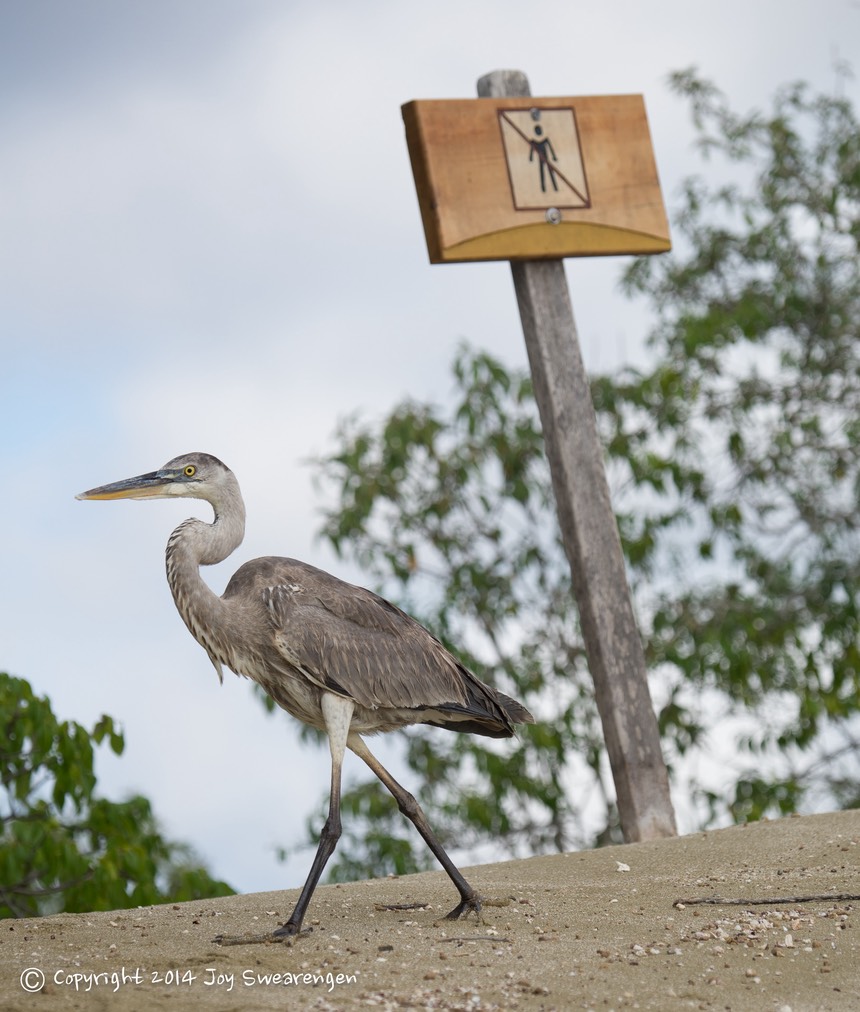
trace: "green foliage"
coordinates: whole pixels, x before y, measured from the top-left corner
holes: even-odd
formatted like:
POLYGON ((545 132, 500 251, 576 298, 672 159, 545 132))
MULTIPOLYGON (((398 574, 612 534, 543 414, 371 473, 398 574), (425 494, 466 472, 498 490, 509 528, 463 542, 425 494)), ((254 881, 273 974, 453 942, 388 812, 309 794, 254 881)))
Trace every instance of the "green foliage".
MULTIPOLYGON (((671 78, 674 89, 689 101, 709 176, 686 181, 674 217, 674 253, 634 260, 624 274, 623 288, 651 304, 650 368, 594 378, 592 390, 667 756, 676 776, 683 758, 719 756, 722 783, 683 782, 703 825, 800 810, 812 798, 817 806, 858 804, 860 673, 860 527, 857 508, 860 495, 860 129, 848 102, 793 86, 777 94, 771 114, 736 115, 714 87, 686 71, 671 78)), ((406 758, 442 838, 465 850, 489 841, 514 855, 618 838, 602 742, 553 507, 549 476, 529 378, 482 353, 462 347, 454 364, 454 399, 448 407, 405 402, 376 424, 352 418, 337 433, 337 449, 319 465, 335 496, 322 532, 337 551, 357 559, 386 592, 438 633, 484 679, 522 700, 539 719, 508 743, 418 729, 408 732, 406 758)), ((371 874, 409 866, 399 842, 406 838, 376 785, 363 784, 345 801, 365 823, 355 834, 342 873, 371 874), (359 843, 368 824, 379 831, 369 850, 359 843)))
MULTIPOLYGON (((687 181, 677 218, 681 254, 635 262, 624 277, 628 291, 650 297, 660 315, 650 343, 657 365, 650 372, 603 379, 594 390, 605 431, 633 446, 631 473, 654 446, 670 465, 674 497, 689 529, 686 550, 675 541, 676 565, 667 570, 665 540, 657 557, 664 574, 682 583, 651 595, 648 605, 651 663, 669 665, 695 689, 715 688, 744 709, 766 708, 777 700, 788 712, 783 720, 767 722, 752 736, 756 746, 809 749, 829 729, 850 745, 849 723, 857 708, 860 666, 858 619, 860 456, 860 268, 860 130, 850 105, 842 99, 810 95, 804 85, 791 86, 777 94, 772 115, 735 116, 716 90, 688 72, 673 77, 674 86, 691 100, 704 152, 753 171, 746 183, 712 188, 700 179, 687 181)), ((801 783, 786 795, 800 801, 806 785, 801 783)))
POLYGON ((26 681, 0 672, 0 769, 3 778, 0 799, 0 917, 33 916, 50 912, 104 910, 232 893, 228 885, 212 879, 187 847, 163 839, 147 799, 136 795, 123 802, 112 802, 95 795, 94 747, 105 743, 117 756, 123 752, 124 738, 110 717, 104 715, 90 731, 73 721, 58 721, 47 698, 36 696, 26 681))

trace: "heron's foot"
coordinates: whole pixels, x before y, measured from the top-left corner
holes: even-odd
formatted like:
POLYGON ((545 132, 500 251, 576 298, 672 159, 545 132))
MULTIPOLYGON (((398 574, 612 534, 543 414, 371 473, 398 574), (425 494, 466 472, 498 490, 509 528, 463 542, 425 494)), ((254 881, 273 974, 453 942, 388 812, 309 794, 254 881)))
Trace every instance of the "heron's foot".
POLYGON ((289 919, 288 921, 272 932, 272 941, 285 941, 301 935, 307 935, 311 933, 314 928, 301 929, 301 925, 289 919))
POLYGON ((471 912, 475 913, 478 923, 483 923, 483 919, 481 915, 482 908, 484 901, 477 893, 472 892, 462 898, 460 903, 446 915, 445 920, 456 920, 465 914, 467 915, 471 912))
POLYGON ((236 936, 220 935, 213 939, 215 943, 224 946, 230 946, 252 944, 277 944, 281 943, 290 946, 294 938, 311 933, 312 928, 301 930, 299 926, 289 921, 272 932, 257 934, 249 934, 236 936))

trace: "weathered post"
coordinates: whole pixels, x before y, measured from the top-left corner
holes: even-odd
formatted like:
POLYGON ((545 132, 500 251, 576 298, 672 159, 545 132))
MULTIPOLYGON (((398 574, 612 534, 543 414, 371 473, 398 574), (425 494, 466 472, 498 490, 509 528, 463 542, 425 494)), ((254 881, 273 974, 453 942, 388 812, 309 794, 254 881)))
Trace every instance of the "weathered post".
MULTIPOLYGON (((674 835, 676 831, 667 775, 648 685, 643 651, 633 611, 616 521, 612 509, 592 401, 581 353, 562 259, 510 262, 550 465, 564 545, 569 561, 587 654, 617 793, 619 814, 625 839, 631 841, 674 835)), ((499 70, 478 80, 479 97, 529 96, 531 91, 524 73, 499 70)))

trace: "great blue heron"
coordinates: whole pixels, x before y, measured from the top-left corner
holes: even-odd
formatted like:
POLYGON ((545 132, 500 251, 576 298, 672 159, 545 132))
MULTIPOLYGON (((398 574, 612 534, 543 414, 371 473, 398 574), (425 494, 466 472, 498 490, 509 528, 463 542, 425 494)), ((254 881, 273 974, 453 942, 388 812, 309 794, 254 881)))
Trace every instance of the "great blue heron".
POLYGON ((454 920, 467 911, 481 912, 481 897, 465 880, 434 835, 416 799, 400 785, 370 752, 361 736, 421 723, 493 737, 512 737, 515 724, 533 722, 533 716, 517 702, 480 681, 419 623, 383 598, 300 561, 274 557, 259 558, 240 566, 219 598, 200 577, 199 566, 220 563, 240 545, 244 536, 245 508, 236 477, 219 459, 201 452, 173 458, 159 470, 89 490, 76 498, 90 500, 188 497, 207 501, 215 511, 212 524, 194 518, 184 521, 171 533, 166 550, 167 578, 178 610, 194 638, 203 646, 223 681, 222 665, 257 682, 282 709, 328 735, 331 754, 331 787, 329 811, 310 872, 290 918, 269 937, 278 941, 299 933, 312 895, 341 834, 340 803, 342 761, 347 747, 363 760, 393 795, 401 812, 411 820, 456 887, 462 899, 446 917, 454 920))

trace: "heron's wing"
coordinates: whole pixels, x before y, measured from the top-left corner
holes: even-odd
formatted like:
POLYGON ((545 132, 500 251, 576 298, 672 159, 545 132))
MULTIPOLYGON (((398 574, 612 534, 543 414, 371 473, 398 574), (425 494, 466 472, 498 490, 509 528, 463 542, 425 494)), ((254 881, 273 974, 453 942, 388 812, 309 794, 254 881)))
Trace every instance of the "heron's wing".
POLYGON ((321 687, 349 696, 367 708, 399 708, 434 711, 423 719, 448 727, 488 734, 511 735, 513 722, 528 722, 532 716, 519 704, 482 683, 420 624, 388 601, 367 590, 346 583, 312 567, 290 570, 290 579, 267 586, 262 595, 273 626, 275 645, 285 659, 321 687))
POLYGON ((456 661, 425 629, 383 599, 357 588, 347 597, 316 587, 312 589, 294 584, 272 586, 265 593, 266 605, 272 617, 277 647, 287 660, 324 688, 350 696, 366 707, 412 707, 446 702, 466 704, 456 661))

